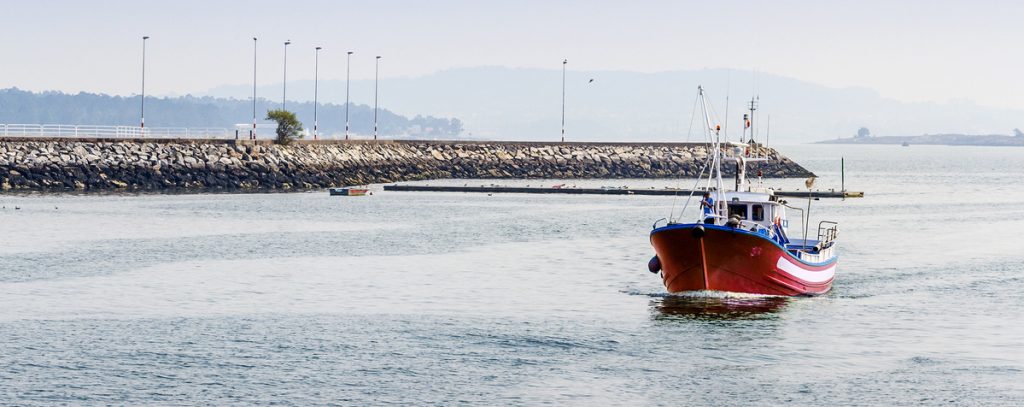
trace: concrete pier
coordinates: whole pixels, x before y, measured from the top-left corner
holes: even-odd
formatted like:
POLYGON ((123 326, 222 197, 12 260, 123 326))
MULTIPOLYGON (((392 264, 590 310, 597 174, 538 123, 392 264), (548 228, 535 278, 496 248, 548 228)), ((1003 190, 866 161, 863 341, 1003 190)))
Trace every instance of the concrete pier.
MULTIPOLYGON (((516 193, 539 194, 565 194, 622 195, 681 196, 687 195, 693 192, 700 193, 704 190, 692 191, 694 190, 669 188, 661 189, 621 188, 550 188, 528 187, 494 186, 437 186, 415 185, 384 185, 384 191, 425 192, 452 192, 475 193, 516 193)), ((784 191, 780 190, 774 192, 775 196, 806 198, 845 198, 864 197, 864 192, 826 190, 822 191, 784 191)))

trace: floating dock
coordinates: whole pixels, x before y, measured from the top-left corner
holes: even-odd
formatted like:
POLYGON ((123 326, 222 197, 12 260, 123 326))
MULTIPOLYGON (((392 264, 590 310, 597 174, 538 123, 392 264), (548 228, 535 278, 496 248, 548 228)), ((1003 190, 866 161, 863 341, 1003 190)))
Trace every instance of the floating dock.
MULTIPOLYGON (((592 188, 550 187, 546 188, 536 187, 484 186, 441 186, 419 185, 404 185, 394 184, 384 186, 384 191, 421 192, 452 192, 475 193, 516 193, 539 194, 576 194, 613 195, 641 195, 664 196, 687 195, 693 192, 701 194, 704 190, 668 189, 592 188)), ((864 196, 864 192, 827 190, 821 191, 783 191, 777 190, 773 193, 777 196, 800 198, 858 198, 864 196)))

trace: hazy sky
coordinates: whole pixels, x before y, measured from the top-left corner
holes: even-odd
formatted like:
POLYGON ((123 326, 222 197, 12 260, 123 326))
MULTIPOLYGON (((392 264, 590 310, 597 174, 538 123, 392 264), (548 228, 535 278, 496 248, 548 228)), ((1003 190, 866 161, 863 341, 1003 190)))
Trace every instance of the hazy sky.
POLYGON ((417 76, 448 68, 492 65, 559 69, 562 58, 569 58, 571 70, 623 70, 647 72, 716 67, 765 71, 836 87, 859 86, 875 89, 885 96, 905 101, 942 101, 965 98, 984 105, 1024 109, 1024 83, 1019 74, 1024 65, 1020 42, 1024 37, 1024 1, 640 1, 618 2, 578 1, 226 1, 204 0, 148 1, 92 1, 2 0, 0 55, 0 86, 37 90, 88 91, 128 95, 139 93, 141 36, 148 35, 147 94, 179 94, 200 92, 218 85, 251 83, 253 35, 259 37, 259 83, 281 82, 283 40, 294 41, 289 50, 289 79, 313 78, 313 48, 321 44, 321 78, 344 79, 344 50, 355 50, 352 78, 373 78, 373 55, 382 54, 381 77, 417 76))

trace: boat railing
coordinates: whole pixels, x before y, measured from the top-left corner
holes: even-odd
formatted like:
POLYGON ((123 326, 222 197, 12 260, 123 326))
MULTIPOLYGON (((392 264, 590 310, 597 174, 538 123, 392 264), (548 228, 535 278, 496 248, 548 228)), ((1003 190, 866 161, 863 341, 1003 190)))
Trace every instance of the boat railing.
MULTIPOLYGON (((758 233, 763 232, 767 236, 774 237, 775 233, 771 228, 757 222, 748 220, 740 220, 737 228, 742 228, 742 229, 758 233)), ((669 225, 676 223, 665 218, 662 218, 655 221, 652 226, 652 229, 658 229, 660 224, 669 225)), ((711 214, 702 217, 703 219, 712 218, 729 220, 728 217, 717 215, 709 215, 711 214)))
POLYGON ((671 222, 666 218, 662 218, 657 220, 656 220, 652 226, 652 229, 657 229, 660 222, 664 221, 666 225, 671 224, 671 222))
POLYGON ((837 238, 838 232, 838 223, 833 221, 820 221, 818 228, 818 239, 823 248, 827 243, 833 242, 837 238))

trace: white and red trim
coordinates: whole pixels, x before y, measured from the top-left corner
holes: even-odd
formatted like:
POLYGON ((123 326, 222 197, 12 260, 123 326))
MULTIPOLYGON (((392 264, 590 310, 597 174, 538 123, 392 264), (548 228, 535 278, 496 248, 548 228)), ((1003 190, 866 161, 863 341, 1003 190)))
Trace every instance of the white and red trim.
POLYGON ((814 267, 795 263, 785 258, 785 256, 780 256, 777 262, 776 266, 779 271, 787 274, 795 280, 813 284, 829 282, 834 278, 836 269, 836 262, 824 266, 814 267))

